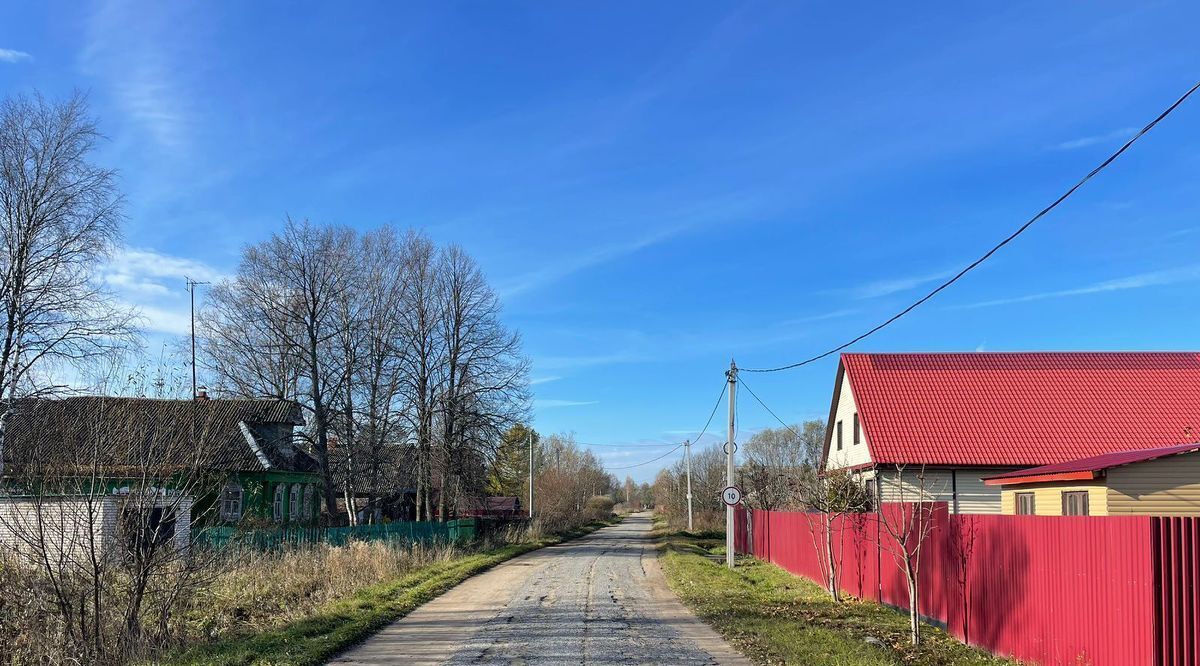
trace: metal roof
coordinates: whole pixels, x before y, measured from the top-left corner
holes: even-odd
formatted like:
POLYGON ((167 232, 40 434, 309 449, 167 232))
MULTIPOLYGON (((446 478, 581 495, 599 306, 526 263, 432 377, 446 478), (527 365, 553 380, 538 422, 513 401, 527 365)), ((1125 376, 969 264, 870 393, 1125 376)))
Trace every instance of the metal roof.
POLYGON ((871 457, 875 463, 968 466, 1032 466, 1058 463, 1110 453, 1172 446, 1200 435, 1200 352, 981 352, 959 353, 842 354, 838 380, 850 382, 871 457))
POLYGON ((1172 446, 1140 450, 1122 451, 1037 467, 1009 472, 985 478, 987 485, 1004 485, 1042 481, 1095 478, 1099 472, 1115 467, 1148 461, 1168 456, 1184 454, 1200 451, 1200 443, 1189 443, 1172 446))

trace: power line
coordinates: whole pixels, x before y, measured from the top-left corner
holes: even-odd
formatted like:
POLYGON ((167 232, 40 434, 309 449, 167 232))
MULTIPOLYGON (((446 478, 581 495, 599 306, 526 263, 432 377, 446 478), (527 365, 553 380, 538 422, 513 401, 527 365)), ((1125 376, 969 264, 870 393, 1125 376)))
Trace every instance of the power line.
POLYGON ((576 445, 586 447, 606 447, 631 449, 642 448, 646 449, 653 448, 658 448, 675 445, 673 443, 668 442, 660 443, 642 443, 620 444, 604 444, 584 442, 574 442, 576 445))
MULTIPOLYGON (((722 382, 722 389, 706 423, 699 435, 695 438, 697 442, 702 438, 711 424, 725 394, 727 387, 727 382, 722 382)), ((612 467, 606 466, 605 469, 614 470, 629 469, 656 462, 672 454, 684 446, 680 444, 666 453, 653 459, 632 465, 612 467)))
POLYGON ((608 470, 617 470, 630 469, 656 462, 672 454, 684 446, 680 444, 666 453, 653 459, 639 463, 625 466, 605 467, 608 470))
POLYGON ((883 322, 849 341, 813 357, 792 364, 770 368, 758 369, 739 368, 740 372, 775 372, 803 366, 832 355, 870 336, 904 316, 948 287, 988 259, 999 250, 1015 239, 1035 223, 1067 199, 1092 178, 1107 167, 1143 136, 1169 115, 1195 92, 1200 88, 1200 82, 1198 82, 1106 159, 1049 205, 1044 208, 1004 239, 962 270, 918 300, 883 322))
POLYGON ((764 409, 769 413, 786 428, 792 432, 797 438, 801 437, 800 433, 791 425, 787 423, 782 419, 772 410, 767 406, 763 400, 759 398, 755 392, 747 385, 744 379, 741 379, 741 384, 764 409))

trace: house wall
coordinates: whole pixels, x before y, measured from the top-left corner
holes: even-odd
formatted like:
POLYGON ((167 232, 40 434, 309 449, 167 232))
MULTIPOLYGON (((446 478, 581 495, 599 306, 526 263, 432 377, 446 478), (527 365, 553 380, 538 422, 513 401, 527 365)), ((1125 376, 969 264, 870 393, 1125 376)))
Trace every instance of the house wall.
POLYGON ((114 533, 116 516, 111 498, 104 496, 88 500, 59 498, 31 498, 11 497, 0 500, 0 546, 9 551, 27 554, 45 553, 53 559, 79 557, 94 549, 100 553, 107 545, 108 535, 114 533))
POLYGON ((919 477, 920 471, 916 468, 908 468, 901 472, 894 469, 881 469, 876 473, 879 477, 879 491, 883 502, 945 501, 951 513, 982 514, 1001 514, 1001 493, 999 487, 987 486, 982 482, 981 478, 1008 471, 1012 468, 987 468, 964 467, 960 468, 925 468, 923 483, 919 477))
POLYGON ((1088 491, 1089 515, 1096 516, 1110 515, 1107 490, 1103 478, 1092 482, 1080 481, 1051 482, 1013 486, 995 486, 1002 491, 1001 503, 1002 513, 1009 515, 1016 515, 1016 494, 1020 492, 1034 492, 1034 515, 1049 516, 1062 516, 1062 493, 1073 491, 1088 491))
POLYGON ((1200 453, 1191 453, 1162 458, 1107 470, 1107 504, 1110 515, 1200 516, 1200 453))
POLYGON ((848 377, 843 377, 839 391, 833 422, 828 424, 830 441, 828 456, 826 462, 826 469, 837 469, 869 464, 871 459, 867 443, 867 437, 864 426, 861 431, 860 443, 856 445, 853 439, 853 422, 857 409, 848 377), (837 450, 836 424, 841 421, 843 425, 843 450, 837 450))
MULTIPOLYGON (((121 496, 106 495, 89 498, 77 497, 55 498, 6 498, 0 501, 0 548, 29 555, 44 552, 54 558, 76 558, 86 556, 94 549, 99 555, 111 551, 116 544, 121 502, 121 496)), ((156 501, 155 506, 175 508, 176 514, 176 527, 173 542, 175 548, 186 550, 190 545, 192 499, 171 497, 156 501)))

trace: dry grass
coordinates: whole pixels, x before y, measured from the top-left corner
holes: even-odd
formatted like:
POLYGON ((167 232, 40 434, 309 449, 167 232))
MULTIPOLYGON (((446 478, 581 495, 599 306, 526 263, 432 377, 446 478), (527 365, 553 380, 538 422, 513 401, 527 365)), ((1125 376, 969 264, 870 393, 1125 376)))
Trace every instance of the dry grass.
POLYGON ((184 642, 218 639, 231 633, 262 631, 282 626, 307 616, 320 606, 351 595, 367 587, 406 575, 426 565, 449 561, 462 553, 461 549, 451 544, 423 545, 390 544, 382 542, 355 542, 345 546, 333 547, 324 544, 276 553, 245 552, 233 557, 229 569, 218 573, 207 588, 198 593, 181 612, 184 642))

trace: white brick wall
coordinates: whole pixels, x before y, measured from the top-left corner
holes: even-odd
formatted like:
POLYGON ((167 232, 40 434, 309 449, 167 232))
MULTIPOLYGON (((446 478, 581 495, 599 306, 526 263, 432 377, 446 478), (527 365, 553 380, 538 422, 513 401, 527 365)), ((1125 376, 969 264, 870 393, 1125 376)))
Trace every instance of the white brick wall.
MULTIPOLYGON (((35 498, 8 497, 0 499, 0 547, 11 552, 29 553, 43 550, 51 558, 84 557, 94 548, 100 554, 111 551, 115 545, 123 497, 112 495, 97 497, 35 498)), ((154 506, 175 508, 177 516, 173 542, 177 549, 187 549, 190 545, 192 499, 188 497, 163 497, 154 499, 154 506)))

